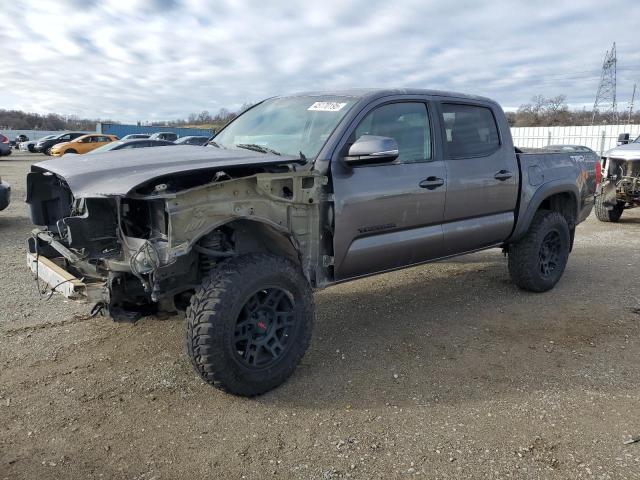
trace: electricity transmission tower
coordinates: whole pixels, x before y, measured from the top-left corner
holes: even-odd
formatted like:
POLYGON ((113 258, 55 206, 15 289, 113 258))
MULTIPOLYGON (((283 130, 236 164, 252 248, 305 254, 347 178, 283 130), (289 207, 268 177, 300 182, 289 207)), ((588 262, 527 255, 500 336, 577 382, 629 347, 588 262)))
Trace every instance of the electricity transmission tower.
POLYGON ((636 90, 636 86, 637 86, 634 82, 632 97, 631 96, 631 101, 629 107, 627 124, 631 124, 631 119, 633 111, 636 90))
POLYGON ((592 125, 597 119, 603 122, 613 124, 617 123, 618 118, 616 98, 616 81, 617 67, 616 46, 615 41, 610 51, 607 51, 602 67, 600 80, 593 108, 592 125))

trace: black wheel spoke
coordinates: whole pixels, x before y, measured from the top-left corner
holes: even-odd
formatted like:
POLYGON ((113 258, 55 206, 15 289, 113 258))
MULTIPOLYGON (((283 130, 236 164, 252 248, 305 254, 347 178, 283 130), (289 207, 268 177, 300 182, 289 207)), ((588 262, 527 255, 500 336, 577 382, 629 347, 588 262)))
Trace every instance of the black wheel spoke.
POLYGON ((246 302, 243 308, 249 315, 256 311, 259 307, 260 306, 260 302, 257 296, 255 295, 254 295, 246 302))
POLYGON ((274 336, 266 343, 265 347, 271 354, 274 358, 278 358, 284 350, 284 347, 278 339, 274 336))
POLYGON ((294 325, 295 319, 293 312, 287 311, 288 312, 281 311, 275 313, 276 317, 276 321, 279 328, 286 327, 294 325))
POLYGON ((263 305, 274 308, 277 307, 280 302, 286 295, 284 291, 277 289, 270 289, 267 294, 262 303, 263 305))

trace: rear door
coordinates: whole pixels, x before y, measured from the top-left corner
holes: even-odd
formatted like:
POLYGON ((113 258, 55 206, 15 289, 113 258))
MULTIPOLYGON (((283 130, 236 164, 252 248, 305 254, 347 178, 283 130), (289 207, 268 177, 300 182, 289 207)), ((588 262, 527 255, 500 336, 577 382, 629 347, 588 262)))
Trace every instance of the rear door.
POLYGON ((434 149, 431 112, 426 101, 419 99, 408 99, 400 101, 379 101, 371 105, 357 117, 338 156, 345 156, 349 146, 362 135, 377 135, 395 138, 399 146, 399 157, 392 163, 374 165, 348 166, 335 157, 332 163, 332 178, 334 191, 335 219, 334 254, 335 278, 339 280, 418 263, 441 256, 443 249, 442 225, 446 186, 446 174, 443 160, 434 149))
POLYGON ((514 214, 518 196, 519 172, 516 157, 510 141, 503 142, 501 136, 510 134, 500 130, 492 105, 442 101, 439 105, 439 117, 446 161, 447 179, 447 195, 444 212, 444 235, 445 253, 449 255, 480 248, 501 242, 509 236, 514 223, 514 214))

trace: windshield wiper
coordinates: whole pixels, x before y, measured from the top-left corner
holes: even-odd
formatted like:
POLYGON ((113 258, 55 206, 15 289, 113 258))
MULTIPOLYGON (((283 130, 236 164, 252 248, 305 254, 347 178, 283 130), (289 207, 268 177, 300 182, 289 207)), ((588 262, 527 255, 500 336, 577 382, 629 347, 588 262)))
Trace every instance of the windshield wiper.
POLYGON ((269 153, 280 156, 282 154, 281 153, 267 147, 257 144, 235 144, 236 147, 250 150, 262 153, 269 153))

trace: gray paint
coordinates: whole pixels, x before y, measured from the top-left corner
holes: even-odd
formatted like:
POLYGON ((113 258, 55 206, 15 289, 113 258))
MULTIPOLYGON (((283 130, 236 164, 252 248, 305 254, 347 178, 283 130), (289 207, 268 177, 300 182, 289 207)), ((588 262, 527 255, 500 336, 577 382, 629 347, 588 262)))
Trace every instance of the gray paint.
POLYGON ((607 151, 604 155, 606 157, 617 158, 627 160, 640 160, 640 142, 633 142, 628 144, 618 146, 612 149, 607 151))
POLYGON ((591 210, 595 188, 595 154, 571 152, 516 156, 505 115, 499 105, 489 99, 468 96, 446 95, 441 92, 410 90, 368 93, 368 102, 359 102, 345 118, 341 129, 336 132, 322 151, 315 167, 322 169, 324 165, 323 155, 331 151, 330 161, 335 200, 335 234, 334 239, 335 277, 337 281, 424 262, 502 244, 519 238, 526 232, 536 210, 544 199, 555 193, 570 193, 575 203, 576 222, 582 221, 591 210), (432 133, 432 161, 423 163, 348 167, 341 159, 350 134, 370 110, 391 101, 424 101, 428 104, 432 133), (438 105, 442 101, 456 101, 490 108, 496 117, 501 143, 499 149, 491 155, 447 160, 444 156, 438 105), (419 181, 430 176, 445 179, 446 186, 433 191, 418 188, 419 181), (498 180, 495 174, 510 173, 510 178, 498 180), (536 176, 529 182, 529 168, 536 176), (372 226, 383 231, 368 230, 372 226))
POLYGON ((31 169, 35 171, 50 171, 64 178, 74 194, 76 198, 89 197, 124 196, 141 184, 159 177, 201 170, 222 169, 229 167, 260 166, 290 163, 297 158, 264 154, 247 150, 226 150, 214 147, 182 146, 175 146, 112 151, 89 155, 68 155, 36 164, 31 169))

